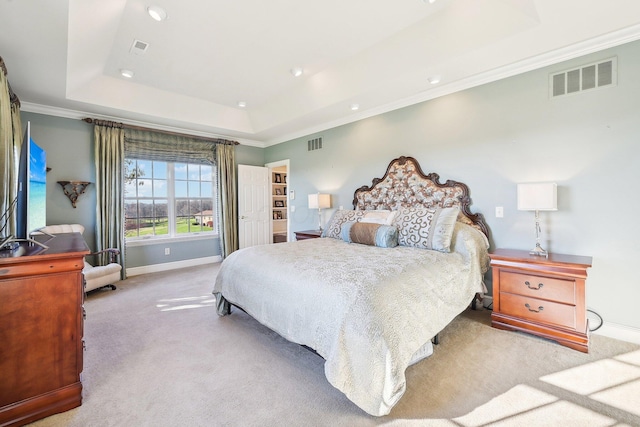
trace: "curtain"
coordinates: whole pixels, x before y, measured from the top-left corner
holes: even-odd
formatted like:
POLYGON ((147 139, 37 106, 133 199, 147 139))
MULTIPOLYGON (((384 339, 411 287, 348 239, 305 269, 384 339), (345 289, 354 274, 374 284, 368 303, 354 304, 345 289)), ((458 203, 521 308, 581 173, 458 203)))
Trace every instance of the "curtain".
POLYGON ((16 216, 12 214, 15 209, 14 202, 17 195, 17 182, 19 155, 22 143, 22 127, 20 115, 20 103, 17 97, 12 91, 7 78, 7 71, 2 58, 0 56, 0 163, 4 172, 0 187, 0 236, 6 236, 15 234, 16 228, 16 216))
MULTIPOLYGON (((124 230, 122 223, 124 217, 123 206, 124 202, 123 171, 125 157, 148 160, 215 165, 217 173, 217 214, 220 233, 220 247, 223 258, 238 248, 237 215, 235 160, 235 146, 237 142, 222 139, 206 138, 136 127, 108 121, 92 119, 84 119, 85 122, 94 123, 96 127, 96 165, 97 173, 111 175, 111 182, 106 177, 100 187, 111 185, 111 189, 103 188, 103 195, 99 195, 98 216, 118 215, 118 221, 113 223, 118 224, 120 241, 116 247, 123 248, 124 230), (118 141, 118 149, 105 147, 98 150, 98 139, 118 141), (107 129, 117 130, 118 137, 100 136, 107 129), (115 197, 117 200, 117 212, 111 207, 104 214, 101 205, 107 206, 116 205, 115 197), (112 156, 112 160, 99 162, 98 156, 112 156), (117 162, 118 171, 114 170, 117 162), (99 132, 97 128, 106 129, 99 132), (117 176, 118 181, 113 180, 117 176)), ((99 224, 107 224, 108 222, 98 220, 99 224)))
MULTIPOLYGON (((122 279, 126 278, 125 261, 124 229, 123 184, 124 150, 124 130, 121 125, 113 123, 105 123, 100 125, 96 124, 94 129, 95 149, 96 184, 97 203, 96 210, 96 245, 98 251, 108 248, 117 248, 121 250, 121 255, 119 261, 122 266, 122 279)), ((108 259, 100 259, 101 264, 107 263, 108 259)))
POLYGON ((233 252, 238 249, 239 243, 237 221, 237 196, 236 183, 235 160, 235 145, 220 145, 216 148, 216 163, 218 175, 218 212, 220 228, 220 248, 223 259, 233 252))

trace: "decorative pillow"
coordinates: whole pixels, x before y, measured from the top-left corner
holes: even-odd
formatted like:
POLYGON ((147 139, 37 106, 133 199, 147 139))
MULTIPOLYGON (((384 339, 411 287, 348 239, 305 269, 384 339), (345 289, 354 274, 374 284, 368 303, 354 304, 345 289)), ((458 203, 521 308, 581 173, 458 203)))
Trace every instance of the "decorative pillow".
POLYGON ((443 252, 450 252, 451 240, 456 221, 459 211, 459 207, 440 208, 410 207, 408 208, 401 208, 397 213, 393 222, 398 230, 398 244, 402 246, 409 246, 427 249, 431 249, 443 252))
POLYGON ((327 225, 323 231, 322 237, 330 237, 338 239, 342 239, 341 234, 342 225, 348 222, 360 222, 366 219, 366 222, 375 223, 384 220, 383 224, 390 225, 395 213, 388 210, 336 210, 333 214, 327 225))
POLYGON ((397 239, 398 235, 396 227, 389 225, 370 223, 360 222, 349 222, 342 225, 342 239, 349 243, 356 243, 387 248, 397 246, 398 242, 397 239))

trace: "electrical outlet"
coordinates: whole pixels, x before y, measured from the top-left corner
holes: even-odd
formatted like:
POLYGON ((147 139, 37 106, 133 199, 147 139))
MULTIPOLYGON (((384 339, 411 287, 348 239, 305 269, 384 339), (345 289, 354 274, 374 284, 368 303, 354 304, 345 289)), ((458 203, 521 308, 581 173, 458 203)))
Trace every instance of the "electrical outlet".
POLYGON ((164 251, 165 255, 170 255, 170 248, 166 247, 164 251))
POLYGON ((495 214, 496 218, 503 218, 504 216, 504 214, 503 207, 496 207, 495 210, 495 214))

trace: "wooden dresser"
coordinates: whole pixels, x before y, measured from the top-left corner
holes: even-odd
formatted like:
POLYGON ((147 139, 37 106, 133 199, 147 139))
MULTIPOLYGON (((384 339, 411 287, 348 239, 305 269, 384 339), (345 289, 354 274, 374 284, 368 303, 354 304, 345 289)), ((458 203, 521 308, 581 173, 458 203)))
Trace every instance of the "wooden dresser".
POLYGON ((491 261, 493 280, 493 299, 492 326, 502 329, 523 331, 556 341, 561 344, 583 352, 588 352, 589 341, 585 289, 587 270, 592 264, 592 257, 555 254, 549 254, 548 258, 530 255, 528 251, 517 250, 497 249, 491 256, 491 261))
POLYGON ((0 251, 0 426, 22 425, 82 405, 82 387, 80 375, 83 368, 83 301, 84 295, 82 269, 84 256, 90 252, 80 233, 59 234, 54 237, 37 236, 50 247, 45 250, 36 245, 24 243, 15 251, 0 251))

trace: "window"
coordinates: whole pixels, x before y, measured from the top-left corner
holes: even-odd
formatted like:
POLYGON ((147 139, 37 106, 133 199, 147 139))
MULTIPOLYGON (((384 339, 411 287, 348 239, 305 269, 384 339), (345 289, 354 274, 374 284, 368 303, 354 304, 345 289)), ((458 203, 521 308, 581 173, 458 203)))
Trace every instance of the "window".
POLYGON ((212 233, 216 231, 214 204, 214 179, 213 166, 207 165, 146 160, 125 158, 125 237, 133 239, 139 238, 188 236, 197 233, 212 233))

